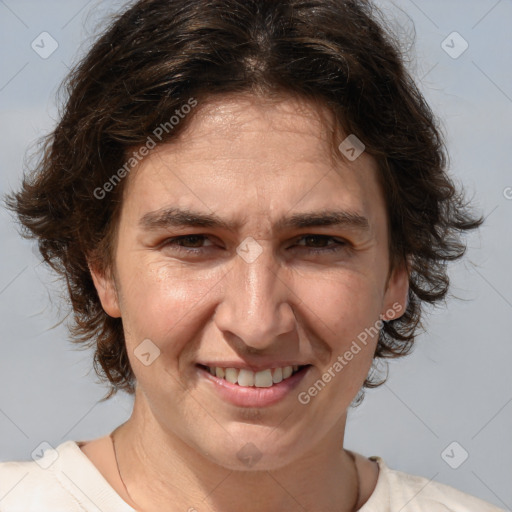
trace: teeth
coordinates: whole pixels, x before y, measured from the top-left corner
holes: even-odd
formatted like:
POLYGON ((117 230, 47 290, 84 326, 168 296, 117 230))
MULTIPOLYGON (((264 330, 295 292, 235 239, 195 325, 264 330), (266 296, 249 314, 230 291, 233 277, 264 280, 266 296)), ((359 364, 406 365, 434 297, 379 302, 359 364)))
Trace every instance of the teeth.
POLYGON ((292 372, 293 372, 293 368, 291 366, 287 366, 283 368, 283 379, 285 379, 291 376, 292 372))
POLYGON ((283 368, 276 368, 274 371, 272 379, 273 379, 273 383, 278 383, 282 381, 283 380, 282 369, 283 368))
POLYGON ((241 386, 253 386, 254 384, 254 378, 255 374, 251 371, 246 369, 242 369, 239 371, 238 380, 238 384, 241 386))
POLYGON ((225 379, 229 382, 235 384, 237 383, 238 378, 239 374, 239 370, 234 368, 227 368, 225 371, 225 379))
POLYGON ((254 374, 254 385, 257 387, 268 387, 272 386, 273 383, 271 371, 270 369, 265 369, 267 370, 260 371, 254 374))
POLYGON ((244 387, 270 387, 288 378, 300 368, 297 364, 293 366, 288 366, 272 369, 268 369, 256 372, 246 369, 227 368, 217 367, 209 367, 208 369, 211 374, 219 378, 223 378, 229 382, 244 387))

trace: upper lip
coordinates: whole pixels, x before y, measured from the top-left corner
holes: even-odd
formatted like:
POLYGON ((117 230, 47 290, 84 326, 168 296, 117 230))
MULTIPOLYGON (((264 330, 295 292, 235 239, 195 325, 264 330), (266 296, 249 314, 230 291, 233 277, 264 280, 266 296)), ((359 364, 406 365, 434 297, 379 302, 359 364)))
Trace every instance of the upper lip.
POLYGON ((256 372, 268 369, 290 366, 304 366, 309 363, 294 361, 274 361, 265 363, 261 363, 248 364, 247 362, 239 361, 201 361, 196 364, 213 368, 217 367, 226 368, 247 369, 256 372))

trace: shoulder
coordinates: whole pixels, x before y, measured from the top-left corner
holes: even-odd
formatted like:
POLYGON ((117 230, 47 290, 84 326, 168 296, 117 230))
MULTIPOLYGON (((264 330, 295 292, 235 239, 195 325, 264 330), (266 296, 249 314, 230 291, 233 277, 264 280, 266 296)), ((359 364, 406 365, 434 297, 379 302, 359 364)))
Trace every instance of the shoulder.
POLYGON ((503 512, 503 510, 474 496, 463 492, 455 488, 428 478, 403 472, 389 468, 381 457, 375 456, 369 458, 379 464, 379 477, 373 493, 359 512, 383 512, 400 510, 404 512, 503 512))
MULTIPOLYGON (((69 495, 63 486, 61 481, 54 469, 57 461, 61 456, 63 451, 68 451, 71 440, 54 449, 48 444, 42 448, 40 453, 35 453, 33 460, 0 462, 0 512, 15 512, 19 511, 30 512, 34 510, 39 510, 43 506, 72 506, 69 502, 69 495)), ((73 507, 68 510, 75 510, 73 507)))
POLYGON ((76 441, 67 441, 53 448, 46 442, 33 456, 33 460, 13 461, 0 462, 0 512, 72 512, 97 511, 99 506, 103 512, 118 511, 133 511, 112 490, 102 476, 82 452, 76 441))

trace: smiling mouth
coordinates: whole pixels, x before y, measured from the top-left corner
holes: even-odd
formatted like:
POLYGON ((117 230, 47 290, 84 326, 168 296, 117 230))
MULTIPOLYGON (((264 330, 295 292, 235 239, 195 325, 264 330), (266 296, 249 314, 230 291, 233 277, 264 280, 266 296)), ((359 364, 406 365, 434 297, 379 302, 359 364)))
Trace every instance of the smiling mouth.
POLYGON ((213 367, 198 364, 197 366, 203 370, 218 378, 241 387, 247 387, 268 388, 288 379, 297 373, 305 371, 310 365, 303 365, 287 366, 263 370, 256 372, 248 369, 213 367))

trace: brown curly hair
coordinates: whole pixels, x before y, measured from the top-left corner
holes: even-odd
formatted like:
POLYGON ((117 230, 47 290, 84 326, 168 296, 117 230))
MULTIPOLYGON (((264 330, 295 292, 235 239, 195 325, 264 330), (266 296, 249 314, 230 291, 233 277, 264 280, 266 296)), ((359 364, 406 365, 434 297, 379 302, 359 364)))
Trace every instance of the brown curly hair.
MULTIPOLYGON (((373 361, 408 355, 421 324, 423 306, 443 300, 448 290, 447 263, 464 255, 463 232, 478 227, 483 219, 474 217, 462 193, 447 175, 447 154, 437 120, 404 65, 400 46, 370 1, 355 0, 139 0, 115 18, 63 83, 68 95, 55 130, 45 138, 40 157, 31 172, 25 175, 21 190, 6 197, 7 207, 15 211, 24 229, 22 235, 37 239, 43 260, 65 279, 74 315, 70 328, 73 342, 95 349, 93 366, 99 378, 110 384, 109 398, 119 389, 134 393, 135 378, 127 356, 121 318, 110 318, 103 310, 91 277, 87 257, 102 271, 111 272, 115 234, 125 180, 121 180, 100 200, 97 193, 132 155, 133 149, 145 144, 157 126, 167 122, 192 96, 200 101, 213 95, 245 92, 272 95, 279 91, 324 103, 344 133, 357 135, 378 163, 388 212, 391 265, 408 264, 410 287, 406 312, 402 317, 383 323, 373 361)), ((192 119, 193 112, 172 129, 163 133, 162 143, 177 137, 192 119)), ((368 375, 362 389, 379 386, 386 381, 374 382, 368 375)))

